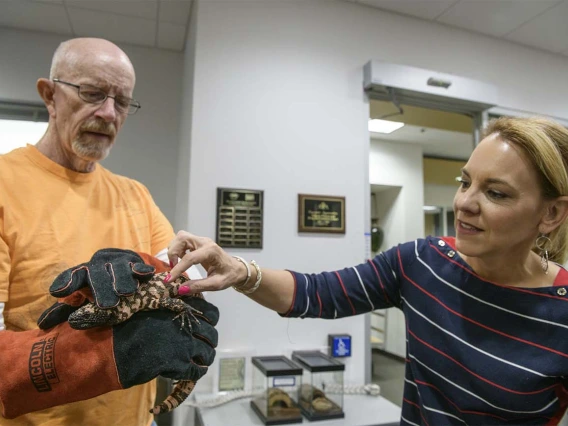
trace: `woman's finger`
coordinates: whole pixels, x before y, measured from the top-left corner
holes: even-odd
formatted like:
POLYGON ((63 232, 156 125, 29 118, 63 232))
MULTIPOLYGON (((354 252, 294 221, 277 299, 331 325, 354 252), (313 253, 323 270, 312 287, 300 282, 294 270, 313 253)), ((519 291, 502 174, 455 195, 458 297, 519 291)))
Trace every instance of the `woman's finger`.
POLYGON ((202 279, 192 280, 188 283, 190 288, 190 294, 200 293, 210 291, 217 291, 224 290, 227 286, 224 285, 224 278, 220 275, 215 274, 202 279))

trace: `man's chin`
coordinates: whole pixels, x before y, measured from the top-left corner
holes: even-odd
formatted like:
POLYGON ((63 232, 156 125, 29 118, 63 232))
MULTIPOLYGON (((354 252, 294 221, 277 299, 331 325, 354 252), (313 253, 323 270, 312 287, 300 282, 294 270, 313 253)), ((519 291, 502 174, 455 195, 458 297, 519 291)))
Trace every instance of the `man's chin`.
POLYGON ((94 162, 98 162, 104 160, 109 154, 112 147, 112 143, 106 146, 97 145, 97 146, 88 145, 90 146, 81 145, 83 144, 73 143, 73 149, 76 155, 86 161, 94 162))

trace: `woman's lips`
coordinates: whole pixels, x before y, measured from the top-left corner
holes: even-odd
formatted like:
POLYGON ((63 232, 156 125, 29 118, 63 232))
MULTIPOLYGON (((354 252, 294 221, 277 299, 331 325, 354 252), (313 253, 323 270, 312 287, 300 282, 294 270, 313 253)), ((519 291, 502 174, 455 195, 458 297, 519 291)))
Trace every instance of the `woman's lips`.
POLYGON ((476 227, 470 224, 458 220, 458 229, 460 233, 467 234, 476 234, 483 231, 482 230, 482 229, 476 227))

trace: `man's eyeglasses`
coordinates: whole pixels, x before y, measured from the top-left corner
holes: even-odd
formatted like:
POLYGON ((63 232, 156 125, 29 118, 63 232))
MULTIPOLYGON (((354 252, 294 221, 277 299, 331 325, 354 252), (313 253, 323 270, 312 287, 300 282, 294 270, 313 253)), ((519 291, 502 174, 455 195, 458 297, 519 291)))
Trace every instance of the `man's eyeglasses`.
POLYGON ((105 102, 108 97, 114 99, 115 109, 121 113, 125 113, 130 115, 136 113, 141 106, 139 102, 131 98, 119 95, 111 96, 103 90, 97 87, 86 84, 82 84, 78 85, 55 78, 54 77, 53 82, 64 84, 76 88, 78 92, 78 96, 85 102, 96 104, 101 104, 105 102))

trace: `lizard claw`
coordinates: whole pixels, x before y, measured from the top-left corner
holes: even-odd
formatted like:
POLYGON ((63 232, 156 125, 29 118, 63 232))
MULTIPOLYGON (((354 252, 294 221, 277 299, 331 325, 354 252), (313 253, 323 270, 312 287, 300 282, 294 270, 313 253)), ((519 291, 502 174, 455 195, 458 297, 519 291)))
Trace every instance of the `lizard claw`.
POLYGON ((197 324, 201 324, 200 322, 194 314, 194 312, 203 315, 202 312, 196 309, 191 306, 186 304, 186 308, 172 319, 175 320, 179 317, 181 322, 181 329, 185 328, 185 321, 187 321, 190 333, 193 331, 190 316, 197 324))

